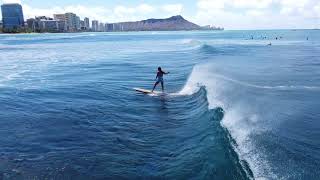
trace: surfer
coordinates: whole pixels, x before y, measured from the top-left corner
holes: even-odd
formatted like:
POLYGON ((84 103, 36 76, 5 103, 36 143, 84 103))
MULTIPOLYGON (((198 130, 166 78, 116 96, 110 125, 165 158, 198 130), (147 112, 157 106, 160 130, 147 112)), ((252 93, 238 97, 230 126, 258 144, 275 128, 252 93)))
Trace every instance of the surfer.
POLYGON ((159 83, 161 83, 162 91, 162 92, 164 91, 164 87, 163 76, 165 74, 169 74, 169 72, 166 72, 162 71, 161 67, 158 67, 158 70, 156 78, 156 83, 155 83, 152 91, 150 92, 153 92, 156 87, 159 83))

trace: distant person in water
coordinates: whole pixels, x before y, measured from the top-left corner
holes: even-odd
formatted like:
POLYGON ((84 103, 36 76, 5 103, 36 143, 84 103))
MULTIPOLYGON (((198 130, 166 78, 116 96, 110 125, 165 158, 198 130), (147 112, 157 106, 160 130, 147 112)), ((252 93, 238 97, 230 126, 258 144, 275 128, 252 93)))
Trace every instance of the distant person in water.
POLYGON ((162 91, 163 93, 164 89, 164 85, 163 76, 165 74, 169 74, 169 72, 166 72, 162 71, 161 67, 158 67, 158 70, 156 78, 156 83, 154 85, 152 92, 153 92, 156 87, 159 83, 161 83, 162 91))

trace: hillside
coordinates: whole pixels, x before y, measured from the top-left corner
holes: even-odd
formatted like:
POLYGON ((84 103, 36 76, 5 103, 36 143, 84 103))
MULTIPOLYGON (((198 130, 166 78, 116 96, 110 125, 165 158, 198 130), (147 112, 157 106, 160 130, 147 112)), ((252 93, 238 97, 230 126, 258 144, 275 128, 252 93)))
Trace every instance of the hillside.
POLYGON ((179 15, 177 16, 173 16, 169 18, 163 19, 149 19, 140 21, 132 22, 122 22, 118 23, 108 24, 108 30, 111 31, 167 31, 188 30, 200 30, 201 28, 200 26, 188 21, 181 16, 179 15))

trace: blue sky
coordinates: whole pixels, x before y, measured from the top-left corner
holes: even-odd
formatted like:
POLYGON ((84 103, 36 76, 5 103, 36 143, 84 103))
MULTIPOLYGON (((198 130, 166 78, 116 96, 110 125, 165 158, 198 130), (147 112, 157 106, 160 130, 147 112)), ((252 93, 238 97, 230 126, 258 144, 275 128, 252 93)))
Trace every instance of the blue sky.
POLYGON ((151 18, 163 18, 179 14, 183 15, 187 19, 201 25, 210 25, 221 26, 230 29, 273 29, 296 28, 320 28, 320 0, 111 0, 107 1, 97 0, 56 0, 43 2, 43 0, 0 0, 1 3, 20 2, 23 6, 25 18, 41 15, 51 16, 55 13, 72 12, 78 14, 81 18, 88 17, 92 20, 95 19, 104 22, 131 21, 151 18))

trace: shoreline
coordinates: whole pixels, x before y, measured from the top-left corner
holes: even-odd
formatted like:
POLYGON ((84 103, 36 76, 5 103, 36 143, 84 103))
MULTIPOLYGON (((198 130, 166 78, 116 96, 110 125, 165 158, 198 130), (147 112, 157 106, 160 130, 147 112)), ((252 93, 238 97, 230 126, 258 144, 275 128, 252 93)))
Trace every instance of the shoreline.
POLYGON ((208 30, 205 29, 201 30, 154 30, 136 31, 88 31, 70 32, 26 32, 12 33, 8 33, 0 32, 0 34, 65 34, 86 33, 110 33, 133 32, 188 32, 205 31, 214 31, 212 32, 219 31, 226 31, 224 30, 208 30))
POLYGON ((201 30, 155 30, 137 31, 103 31, 99 32, 93 31, 88 31, 70 32, 28 32, 10 33, 0 32, 0 34, 14 34, 12 35, 19 34, 67 34, 86 33, 120 33, 143 32, 196 32, 205 31, 212 32, 231 31, 277 31, 281 30, 298 31, 306 31, 304 30, 313 31, 320 31, 320 29, 314 29, 309 28, 305 29, 301 28, 303 29, 298 28, 300 29, 226 29, 208 30, 205 29, 201 30))

